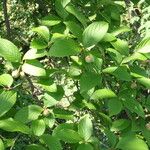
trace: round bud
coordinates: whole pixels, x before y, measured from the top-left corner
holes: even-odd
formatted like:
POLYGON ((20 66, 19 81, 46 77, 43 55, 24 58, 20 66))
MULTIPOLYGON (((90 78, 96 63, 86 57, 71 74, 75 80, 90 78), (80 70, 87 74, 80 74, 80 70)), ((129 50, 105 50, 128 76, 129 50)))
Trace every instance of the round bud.
POLYGON ((45 110, 44 108, 43 114, 44 116, 48 116, 50 114, 50 110, 46 108, 45 110))
POLYGON ((134 81, 131 85, 132 90, 133 89, 137 88, 137 85, 134 81))
POLYGON ((91 55, 87 55, 85 58, 85 60, 87 63, 91 63, 94 62, 94 56, 90 54, 91 55))
POLYGON ((20 74, 18 70, 14 70, 13 72, 12 70, 12 77, 14 78, 18 78, 20 74))
POLYGON ((22 70, 20 73, 20 77, 22 78, 26 75, 25 74, 22 70))

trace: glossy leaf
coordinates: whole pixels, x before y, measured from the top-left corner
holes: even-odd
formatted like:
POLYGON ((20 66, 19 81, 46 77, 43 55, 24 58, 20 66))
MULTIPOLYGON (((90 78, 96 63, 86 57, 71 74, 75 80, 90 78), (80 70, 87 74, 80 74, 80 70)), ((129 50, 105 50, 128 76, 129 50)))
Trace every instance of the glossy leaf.
POLYGON ((94 45, 101 41, 106 34, 108 30, 108 23, 104 22, 95 22, 91 24, 84 30, 83 35, 83 43, 85 47, 89 47, 94 45))
POLYGON ((2 116, 10 110, 16 102, 17 95, 16 92, 12 91, 4 91, 0 93, 0 118, 2 116))
POLYGON ((42 64, 37 60, 28 60, 23 64, 22 69, 23 71, 28 74, 34 76, 45 76, 46 74, 46 72, 42 64))
POLYGON ((0 38, 0 56, 4 57, 5 59, 11 62, 20 62, 21 58, 21 55, 19 49, 11 42, 6 39, 4 39, 0 38))
POLYGON ((12 118, 7 118, 9 119, 0 120, 0 129, 10 132, 20 132, 26 134, 30 134, 31 133, 29 127, 20 122, 15 120, 12 118))

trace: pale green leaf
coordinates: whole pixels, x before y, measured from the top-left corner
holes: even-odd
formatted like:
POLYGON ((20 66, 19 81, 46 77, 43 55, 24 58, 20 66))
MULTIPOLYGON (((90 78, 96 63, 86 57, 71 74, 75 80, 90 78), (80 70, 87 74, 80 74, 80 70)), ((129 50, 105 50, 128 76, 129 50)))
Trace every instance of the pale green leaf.
POLYGON ((101 89, 97 90, 92 94, 91 99, 95 100, 104 99, 118 97, 116 95, 112 90, 108 89, 101 89))
POLYGON ((13 79, 11 75, 7 74, 4 74, 0 75, 0 86, 5 86, 10 87, 12 85, 13 81, 13 79))
POLYGON ((49 34, 49 29, 45 26, 41 26, 34 28, 31 30, 37 33, 46 40, 47 43, 49 40, 50 32, 49 34))
POLYGON ((5 39, 0 38, 0 56, 4 57, 5 59, 11 62, 20 62, 21 58, 21 55, 19 49, 11 42, 5 39))
POLYGON ((92 136, 93 131, 93 127, 92 122, 89 116, 90 115, 86 115, 82 117, 79 122, 78 127, 78 132, 83 139, 84 137, 85 142, 86 141, 92 136))
POLYGON ((37 60, 28 60, 23 64, 22 69, 25 73, 26 73, 30 75, 37 76, 45 76, 46 74, 46 72, 42 64, 37 60))
POLYGON ((79 145, 77 149, 78 150, 94 150, 93 146, 91 144, 85 143, 87 144, 83 143, 79 145))
POLYGON ((0 138, 0 150, 5 150, 4 144, 2 140, 0 138))

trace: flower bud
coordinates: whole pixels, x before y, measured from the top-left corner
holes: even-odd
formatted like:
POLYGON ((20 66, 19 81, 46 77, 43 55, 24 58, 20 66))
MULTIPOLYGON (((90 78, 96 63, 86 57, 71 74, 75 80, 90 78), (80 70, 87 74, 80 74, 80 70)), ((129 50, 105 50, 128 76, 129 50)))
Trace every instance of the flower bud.
POLYGON ((11 74, 13 78, 18 78, 20 74, 18 70, 16 70, 12 71, 12 74, 11 74))

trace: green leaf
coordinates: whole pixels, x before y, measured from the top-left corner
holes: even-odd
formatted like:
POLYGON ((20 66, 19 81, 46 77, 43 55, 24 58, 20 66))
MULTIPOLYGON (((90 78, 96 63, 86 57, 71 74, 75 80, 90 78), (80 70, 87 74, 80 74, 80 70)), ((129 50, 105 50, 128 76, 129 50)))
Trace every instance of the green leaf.
POLYGON ((120 131, 125 129, 130 125, 130 121, 126 119, 118 119, 120 120, 115 120, 112 124, 111 131, 117 131, 115 132, 120 131))
POLYGON ((5 39, 0 38, 0 56, 4 57, 5 59, 11 62, 20 62, 21 60, 21 55, 18 48, 11 42, 5 39))
POLYGON ((25 73, 26 73, 30 75, 37 76, 45 76, 46 74, 46 72, 42 64, 37 60, 28 60, 23 64, 22 69, 25 73))
POLYGON ((45 26, 42 26, 34 28, 31 30, 37 33, 42 37, 44 38, 47 43, 49 40, 50 32, 49 34, 49 29, 45 26))
POLYGON ((109 33, 106 33, 102 40, 103 41, 107 42, 111 42, 116 40, 116 38, 113 34, 109 33))
POLYGON ((83 35, 83 43, 85 47, 89 47, 94 45, 101 41, 106 34, 108 30, 108 23, 101 21, 103 22, 95 22, 91 24, 84 30, 83 35))
POLYGON ((104 132, 105 133, 107 138, 108 138, 108 143, 112 146, 110 147, 114 147, 116 145, 117 141, 117 137, 114 133, 107 129, 105 129, 104 132))
POLYGON ((24 60, 29 59, 27 60, 39 58, 46 56, 47 54, 46 50, 39 50, 35 49, 32 49, 28 50, 25 54, 23 58, 24 60))
POLYGON ((39 119, 41 120, 36 120, 32 121, 31 128, 34 134, 34 135, 39 136, 40 136, 44 133, 45 129, 46 128, 45 123, 43 119, 39 119))
POLYGON ((0 138, 0 150, 5 150, 4 144, 2 140, 0 138))
POLYGON ((42 17, 41 23, 42 25, 49 26, 53 26, 59 24, 61 21, 62 20, 58 17, 54 15, 48 15, 49 16, 45 16, 43 19, 42 17))
POLYGON ((81 27, 79 27, 81 26, 76 23, 72 21, 67 21, 63 23, 68 27, 68 28, 73 35, 77 37, 81 42, 82 39, 82 35, 83 31, 81 27))
POLYGON ((26 150, 46 150, 43 146, 36 144, 31 144, 32 145, 28 145, 26 148, 26 150))
POLYGON ((83 140, 77 132, 73 130, 69 129, 62 129, 62 131, 61 129, 57 135, 58 138, 63 141, 69 143, 77 143, 83 140))
POLYGON ((89 116, 90 115, 86 115, 82 117, 79 122, 78 127, 78 132, 83 139, 84 137, 85 142, 86 141, 92 136, 93 131, 93 127, 92 122, 89 116))
POLYGON ((60 131, 60 130, 65 129, 69 129, 73 130, 74 126, 74 124, 72 123, 63 123, 61 124, 60 124, 56 127, 54 128, 53 133, 52 135, 57 137, 60 131))
POLYGON ((128 27, 126 26, 122 26, 116 29, 112 32, 110 33, 114 35, 114 36, 118 36, 119 34, 123 34, 122 33, 131 31, 132 30, 128 27))
POLYGON ((15 119, 23 123, 27 123, 33 120, 39 119, 38 118, 39 116, 43 110, 44 109, 37 105, 30 105, 25 107, 24 107, 17 112, 14 117, 15 119))
POLYGON ((122 104, 119 99, 115 98, 110 100, 109 99, 108 106, 109 112, 109 116, 111 116, 116 115, 120 113, 122 109, 122 104))
POLYGON ((100 89, 98 90, 97 90, 92 94, 91 99, 95 100, 102 99, 112 98, 117 97, 116 95, 112 90, 108 89, 100 89))
POLYGON ((5 86, 10 87, 12 85, 13 81, 13 79, 11 75, 7 74, 4 74, 0 75, 0 86, 5 86))
POLYGON ((80 82, 80 89, 81 93, 85 91, 87 91, 91 89, 100 83, 100 75, 93 73, 89 72, 85 72, 85 73, 81 75, 80 82))
POLYGON ((64 119, 68 120, 72 120, 73 118, 73 116, 74 112, 68 110, 57 108, 56 107, 53 111, 55 115, 55 118, 64 119))
POLYGON ((50 134, 45 134, 41 136, 41 138, 47 146, 48 146, 49 150, 62 150, 62 147, 60 142, 57 137, 49 135, 50 134))
POLYGON ((142 53, 150 53, 150 38, 149 37, 147 38, 142 40, 138 45, 136 49, 137 52, 142 53))
POLYGON ((66 8, 67 11, 71 14, 75 16, 81 23, 85 28, 87 25, 87 21, 88 21, 86 17, 81 13, 83 12, 80 12, 78 8, 72 5, 67 5, 66 8))
POLYGON ((9 119, 0 120, 0 129, 10 132, 20 132, 26 134, 30 134, 30 129, 28 128, 29 127, 20 122, 15 120, 12 118, 7 118, 9 119))
POLYGON ((128 43, 125 41, 118 39, 116 40, 118 41, 111 42, 112 46, 120 53, 123 55, 124 55, 128 56, 129 54, 129 50, 128 43))
POLYGON ((146 88, 150 89, 150 79, 145 77, 140 77, 142 78, 137 78, 137 81, 141 84, 145 86, 146 88))
POLYGON ((76 55, 76 54, 80 53, 81 49, 80 48, 75 41, 71 39, 66 39, 66 38, 64 39, 60 39, 56 40, 52 46, 51 47, 49 51, 49 55, 52 56, 59 57, 63 57, 72 55, 76 55))
POLYGON ((78 150, 94 150, 93 146, 91 144, 85 143, 87 144, 83 143, 79 145, 77 149, 78 150))
POLYGON ((55 9, 58 15, 64 19, 68 16, 68 13, 63 6, 64 3, 62 2, 66 0, 55 0, 55 9))
POLYGON ((0 118, 2 116, 9 111, 16 102, 17 95, 16 92, 12 91, 4 91, 0 93, 0 118))
POLYGON ((117 149, 118 148, 122 150, 149 150, 149 149, 146 143, 142 139, 138 138, 137 137, 133 135, 134 136, 129 135, 131 136, 125 136, 121 138, 117 145, 117 149))
POLYGON ((30 47, 34 49, 44 49, 48 47, 48 43, 46 43, 44 39, 40 37, 37 38, 32 40, 31 43, 30 47))
POLYGON ((104 73, 109 73, 113 75, 120 80, 127 81, 131 81, 131 76, 128 71, 128 68, 125 66, 120 66, 118 67, 109 67, 103 70, 104 73))
POLYGON ((51 92, 49 92, 45 93, 43 99, 45 108, 46 107, 51 107, 57 104, 58 102, 59 104, 59 101, 63 98, 64 92, 63 88, 60 86, 58 86, 56 91, 54 92, 49 93, 51 92))

